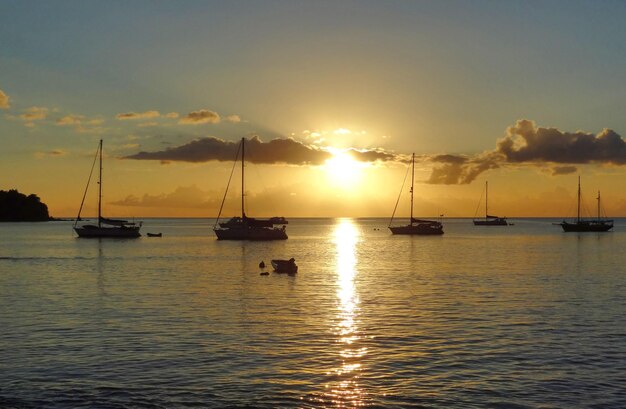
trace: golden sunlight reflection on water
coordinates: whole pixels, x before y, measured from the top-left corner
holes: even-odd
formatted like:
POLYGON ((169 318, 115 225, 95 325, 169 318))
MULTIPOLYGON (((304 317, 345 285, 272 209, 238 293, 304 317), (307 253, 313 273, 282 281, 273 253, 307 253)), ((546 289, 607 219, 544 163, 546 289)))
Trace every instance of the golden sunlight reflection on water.
POLYGON ((365 393, 360 386, 358 381, 362 366, 361 362, 367 350, 359 346, 360 337, 357 326, 359 307, 359 299, 354 282, 356 274, 357 258, 356 246, 359 241, 359 231, 352 219, 340 219, 333 233, 336 252, 336 264, 338 304, 336 322, 333 332, 337 335, 337 341, 340 345, 340 366, 334 369, 332 373, 334 381, 326 386, 326 397, 339 406, 350 404, 354 406, 360 406, 364 404, 365 393))

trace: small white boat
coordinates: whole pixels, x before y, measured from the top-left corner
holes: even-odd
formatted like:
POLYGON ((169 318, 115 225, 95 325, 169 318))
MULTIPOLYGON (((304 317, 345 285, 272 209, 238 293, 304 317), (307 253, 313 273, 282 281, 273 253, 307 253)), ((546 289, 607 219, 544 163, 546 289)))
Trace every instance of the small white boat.
POLYGON ((295 260, 296 259, 292 258, 288 260, 271 260, 272 267, 273 267, 275 272, 279 273, 296 274, 298 270, 298 266, 295 264, 295 260))

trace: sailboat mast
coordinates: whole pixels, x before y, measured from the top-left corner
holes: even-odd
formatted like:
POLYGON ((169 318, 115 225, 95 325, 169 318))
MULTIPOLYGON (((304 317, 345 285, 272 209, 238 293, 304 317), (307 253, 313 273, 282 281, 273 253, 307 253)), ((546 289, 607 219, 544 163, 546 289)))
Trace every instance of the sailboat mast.
POLYGON ((578 178, 578 191, 577 210, 577 222, 580 222, 580 204, 581 196, 580 179, 580 175, 578 178))
POLYGON ((597 202, 598 202, 597 207, 597 214, 598 222, 600 219, 600 191, 598 191, 597 202))
POLYGON ((485 210, 485 218, 488 218, 488 181, 485 182, 486 189, 486 193, 485 210))
POLYGON ((99 186, 98 207, 98 227, 101 227, 101 209, 102 187, 102 149, 103 141, 101 138, 99 145, 99 156, 100 154, 99 163, 99 183, 98 181, 99 186))
POLYGON ((415 155, 413 152, 412 157, 412 171, 411 190, 411 201, 410 220, 410 224, 414 223, 413 222, 413 210, 414 184, 414 161, 415 155))
POLYGON ((245 215, 244 204, 244 198, 245 194, 244 187, 244 172, 245 152, 245 138, 242 138, 241 144, 242 144, 242 175, 241 184, 242 188, 241 205, 242 217, 243 219, 245 215))

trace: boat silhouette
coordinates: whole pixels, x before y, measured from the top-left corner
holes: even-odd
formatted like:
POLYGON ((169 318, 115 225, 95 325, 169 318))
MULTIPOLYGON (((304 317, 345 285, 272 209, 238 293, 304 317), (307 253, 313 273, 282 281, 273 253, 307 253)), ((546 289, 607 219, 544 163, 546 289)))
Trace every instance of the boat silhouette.
POLYGON ((241 151, 241 169, 242 173, 241 182, 241 216, 234 217, 225 222, 219 222, 223 206, 230 183, 230 179, 227 186, 219 213, 214 227, 214 231, 218 240, 249 240, 260 241, 283 240, 287 239, 286 227, 287 221, 282 217, 276 217, 268 219, 259 219, 247 217, 244 210, 245 203, 244 200, 245 196, 244 192, 245 174, 245 138, 242 138, 235 158, 235 165, 239 155, 239 151, 241 151), (283 225, 280 227, 273 227, 276 225, 283 225))
POLYGON ((485 219, 474 219, 473 224, 477 226, 506 226, 510 224, 507 221, 506 217, 501 217, 497 216, 489 215, 488 210, 488 183, 486 180, 485 185, 485 219))
POLYGON ((565 232, 607 232, 613 228, 613 220, 601 218, 601 202, 600 191, 598 191, 597 202, 597 219, 585 219, 581 218, 581 194, 580 175, 578 181, 577 208, 577 217, 575 222, 568 222, 564 220, 560 224, 564 231, 565 232))
POLYGON ((83 197, 76 220, 73 227, 78 236, 82 238, 136 238, 141 236, 140 231, 142 222, 137 223, 124 220, 106 218, 102 216, 102 189, 103 185, 102 176, 102 165, 103 141, 101 138, 98 148, 83 197), (96 158, 99 158, 99 166, 98 215, 97 224, 84 224, 78 227, 78 223, 81 219, 81 213, 86 195, 88 190, 96 158))
MULTIPOLYGON (((414 187, 414 171, 415 155, 413 152, 412 157, 412 163, 411 167, 412 171, 410 195, 410 220, 408 225, 402 226, 392 226, 393 221, 400 197, 398 199, 388 227, 393 235, 443 235, 443 227, 441 222, 432 220, 418 219, 413 217, 414 187)), ((401 190, 400 195, 403 194, 401 190)))

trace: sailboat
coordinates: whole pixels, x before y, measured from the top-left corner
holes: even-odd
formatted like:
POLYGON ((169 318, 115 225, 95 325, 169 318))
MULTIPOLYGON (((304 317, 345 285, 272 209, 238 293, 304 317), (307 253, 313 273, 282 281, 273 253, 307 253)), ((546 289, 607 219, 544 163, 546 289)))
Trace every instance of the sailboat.
POLYGON ((98 209, 98 219, 97 224, 86 224, 79 226, 77 225, 81 218, 81 213, 93 170, 93 164, 89 177, 85 191, 73 229, 81 238, 136 238, 141 236, 140 231, 142 223, 135 223, 124 220, 112 219, 102 217, 102 161, 103 141, 100 139, 98 150, 95 157, 99 159, 99 174, 98 209))
POLYGON ((613 220, 601 219, 601 213, 600 191, 598 191, 597 202, 597 219, 584 220, 580 216, 581 198, 580 175, 578 181, 578 187, 577 218, 575 222, 571 222, 564 221, 560 224, 565 232, 606 232, 613 228, 613 220))
POLYGON ((489 215, 488 210, 488 181, 485 182, 485 219, 474 219, 473 221, 474 225, 479 226, 507 226, 508 224, 506 217, 501 217, 489 215))
POLYGON ((245 154, 245 138, 242 138, 240 145, 235 158, 235 164, 241 150, 241 162, 242 166, 241 189, 242 193, 241 200, 241 216, 234 217, 225 222, 219 222, 223 205, 228 191, 228 185, 227 187, 217 219, 214 227, 214 231, 218 240, 253 240, 258 241, 283 240, 287 240, 286 228, 287 220, 283 217, 275 217, 268 219, 259 219, 247 217, 245 213, 244 208, 245 154), (275 227, 275 225, 283 225, 280 227, 275 227))
POLYGON ((412 173, 410 194, 411 194, 410 224, 403 226, 391 226, 397 207, 397 202, 388 227, 393 235, 440 235, 444 233, 442 224, 438 221, 419 219, 413 218, 414 180, 414 171, 415 155, 413 152, 412 159, 412 173))

